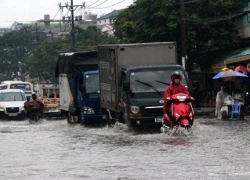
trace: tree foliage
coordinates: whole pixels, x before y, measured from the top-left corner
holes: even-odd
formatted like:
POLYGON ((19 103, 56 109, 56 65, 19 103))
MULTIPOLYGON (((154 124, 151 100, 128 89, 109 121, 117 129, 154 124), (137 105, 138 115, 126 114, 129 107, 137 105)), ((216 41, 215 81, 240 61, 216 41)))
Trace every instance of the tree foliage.
POLYGON ((75 51, 94 50, 97 45, 105 43, 114 43, 118 41, 115 38, 103 33, 95 26, 90 26, 85 29, 76 28, 76 37, 75 35, 76 42, 74 47, 71 47, 71 42, 69 37, 63 40, 60 39, 51 43, 42 44, 35 48, 31 51, 31 55, 25 59, 26 68, 31 78, 39 78, 40 80, 44 79, 45 80, 54 77, 56 64, 59 53, 63 53, 68 52, 75 51))
MULTIPOLYGON (((241 43, 240 39, 236 36, 236 27, 233 20, 225 18, 243 11, 243 4, 248 2, 248 0, 226 0, 228 1, 220 0, 202 0, 198 1, 185 1, 185 19, 188 53, 189 57, 197 61, 203 66, 207 66, 207 61, 216 58, 215 50, 226 50, 239 47, 241 43), (218 20, 224 17, 223 22, 218 20)), ((177 41, 179 49, 181 42, 181 23, 184 23, 180 16, 180 6, 179 1, 173 0, 136 0, 133 5, 121 12, 116 18, 114 26, 115 28, 115 35, 123 42, 136 42, 177 41)))
POLYGON ((0 58, 1 74, 0 79, 3 80, 7 80, 17 78, 23 78, 20 76, 24 73, 23 70, 24 72, 23 66, 24 68, 24 59, 29 56, 31 49, 33 49, 36 44, 37 44, 36 40, 40 39, 44 39, 44 36, 41 34, 38 35, 34 34, 33 29, 25 26, 21 30, 17 31, 13 31, 9 33, 4 34, 4 36, 0 37, 0 58))
POLYGON ((118 41, 113 37, 109 36, 108 34, 102 33, 100 29, 95 26, 90 26, 85 29, 76 28, 75 32, 76 38, 76 42, 74 47, 71 47, 71 37, 66 37, 63 39, 58 39, 52 42, 48 38, 44 32, 39 26, 30 25, 32 26, 24 26, 21 30, 17 31, 13 31, 9 33, 4 34, 4 36, 0 38, 0 64, 1 68, 0 73, 0 81, 5 80, 15 79, 19 79, 24 80, 28 78, 37 78, 40 80, 45 80, 50 79, 54 77, 56 64, 59 53, 62 53, 76 51, 93 50, 97 45, 106 43, 105 44, 115 43, 118 41))

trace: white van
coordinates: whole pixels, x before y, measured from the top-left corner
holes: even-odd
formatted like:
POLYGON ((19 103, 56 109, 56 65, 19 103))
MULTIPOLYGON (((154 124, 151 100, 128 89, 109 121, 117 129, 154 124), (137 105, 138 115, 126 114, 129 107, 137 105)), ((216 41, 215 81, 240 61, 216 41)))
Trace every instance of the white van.
POLYGON ((26 98, 25 94, 22 90, 14 89, 8 89, 4 90, 0 90, 0 118, 16 117, 20 117, 22 119, 27 116, 24 110, 24 103, 26 102, 26 98))
POLYGON ((2 81, 0 85, 0 90, 9 89, 19 89, 21 90, 25 93, 26 97, 31 97, 31 95, 33 91, 33 84, 29 82, 15 81, 2 81))

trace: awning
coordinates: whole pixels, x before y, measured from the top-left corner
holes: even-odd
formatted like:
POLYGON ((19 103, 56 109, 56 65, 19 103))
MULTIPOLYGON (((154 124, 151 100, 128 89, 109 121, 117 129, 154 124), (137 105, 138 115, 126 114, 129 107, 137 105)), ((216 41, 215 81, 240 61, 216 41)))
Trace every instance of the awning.
POLYGON ((246 61, 250 60, 250 48, 244 48, 246 49, 241 49, 235 52, 228 57, 224 60, 224 64, 226 64, 226 65, 239 62, 246 61))

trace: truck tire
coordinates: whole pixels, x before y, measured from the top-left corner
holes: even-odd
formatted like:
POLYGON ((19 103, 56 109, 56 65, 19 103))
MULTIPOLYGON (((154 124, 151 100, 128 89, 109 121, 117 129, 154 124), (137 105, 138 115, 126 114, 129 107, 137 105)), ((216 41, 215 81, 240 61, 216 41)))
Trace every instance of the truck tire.
POLYGON ((136 124, 132 123, 131 120, 130 121, 127 117, 123 116, 124 118, 125 124, 130 128, 134 129, 136 126, 136 124))
POLYGON ((71 113, 72 112, 68 112, 67 121, 69 124, 74 124, 78 123, 78 117, 77 119, 75 115, 74 117, 71 113))
POLYGON ((114 122, 111 118, 110 118, 108 113, 106 113, 107 125, 108 127, 113 128, 115 123, 114 122))

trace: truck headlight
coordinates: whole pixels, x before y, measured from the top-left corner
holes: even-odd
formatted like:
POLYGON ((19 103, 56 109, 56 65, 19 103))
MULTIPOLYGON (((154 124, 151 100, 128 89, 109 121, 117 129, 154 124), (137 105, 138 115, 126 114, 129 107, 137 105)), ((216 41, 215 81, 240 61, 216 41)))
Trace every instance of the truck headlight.
POLYGON ((95 113, 94 109, 87 106, 84 106, 84 114, 95 114, 95 113))
POLYGON ((140 108, 137 106, 131 106, 130 109, 133 114, 136 114, 140 112, 140 108))
POLYGON ((1 103, 0 105, 0 109, 4 109, 4 107, 1 103))

